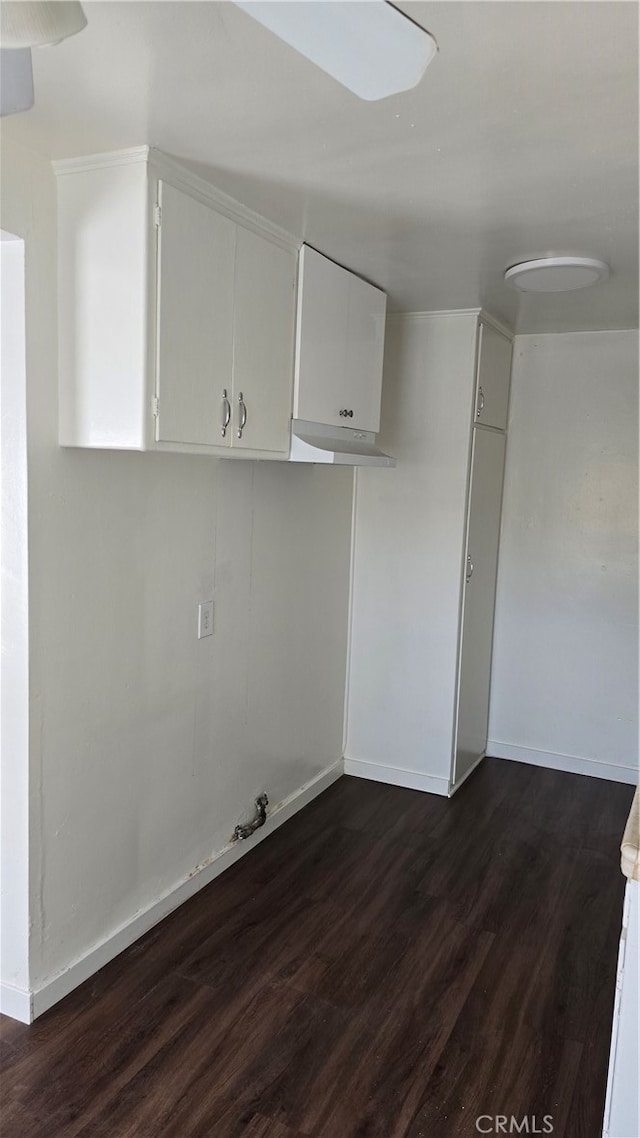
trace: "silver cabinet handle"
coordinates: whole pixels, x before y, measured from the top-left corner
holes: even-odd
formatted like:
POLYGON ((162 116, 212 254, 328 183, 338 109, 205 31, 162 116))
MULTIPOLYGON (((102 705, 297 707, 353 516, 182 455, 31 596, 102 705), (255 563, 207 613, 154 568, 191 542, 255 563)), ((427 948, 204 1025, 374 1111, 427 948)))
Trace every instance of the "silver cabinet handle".
POLYGON ((224 438, 231 419, 231 405, 227 395, 227 390, 223 388, 222 395, 222 413, 221 436, 224 438))
POLYGON ((476 419, 479 419, 484 408, 485 401, 482 387, 479 387, 477 404, 476 413, 476 419))
POLYGON ((468 583, 472 576, 474 569, 474 565, 470 556, 471 555, 467 555, 467 567, 466 582, 468 583))
POLYGON ((240 415, 237 434, 238 439, 242 439, 242 434, 247 421, 247 409, 243 398, 243 394, 241 391, 238 398, 239 415, 240 415))

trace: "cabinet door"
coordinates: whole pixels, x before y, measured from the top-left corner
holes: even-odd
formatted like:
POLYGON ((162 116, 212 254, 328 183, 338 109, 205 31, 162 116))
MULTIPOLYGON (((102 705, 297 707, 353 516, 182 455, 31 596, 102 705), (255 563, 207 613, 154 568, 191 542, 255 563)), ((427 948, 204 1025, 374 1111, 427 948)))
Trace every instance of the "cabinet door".
POLYGON ((349 411, 348 425, 361 429, 375 432, 379 431, 386 308, 386 294, 353 274, 349 274, 349 290, 346 371, 346 407, 349 411))
POLYGON ((485 322, 481 320, 475 404, 475 422, 481 425, 491 426, 504 430, 507 425, 512 346, 510 341, 485 322))
POLYGON ((626 885, 622 933, 619 949, 615 1000, 603 1137, 619 1138, 640 1134, 640 1094, 638 1075, 640 1060, 640 1044, 638 1028, 638 1011, 640 1004, 640 882, 629 877, 626 885))
POLYGON ((485 751, 487 738, 494 610, 506 437, 498 432, 476 428, 473 433, 471 481, 469 505, 458 686, 457 731, 453 782, 458 783, 485 751))
POLYGON ((235 290, 232 447, 288 453, 293 375, 294 304, 296 259, 294 254, 239 226, 237 232, 235 290))
POLYGON ((308 246, 303 246, 300 254, 299 271, 294 407, 294 418, 338 426, 353 425, 351 421, 340 415, 340 410, 346 408, 346 385, 347 339, 350 274, 308 246))
POLYGON ((229 429, 222 437, 223 391, 231 395, 233 356, 233 317, 236 226, 233 222, 165 182, 159 182, 161 221, 158 236, 158 263, 156 389, 157 398, 156 437, 158 441, 205 445, 229 445, 229 429))

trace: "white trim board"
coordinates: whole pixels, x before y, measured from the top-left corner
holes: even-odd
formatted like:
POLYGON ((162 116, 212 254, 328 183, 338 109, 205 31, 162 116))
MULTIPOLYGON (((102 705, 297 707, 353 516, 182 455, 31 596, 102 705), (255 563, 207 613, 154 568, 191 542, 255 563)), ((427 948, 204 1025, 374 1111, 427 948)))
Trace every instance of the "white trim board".
POLYGON ((446 797, 449 793, 449 779, 430 775, 416 771, 382 765, 362 760, 345 758, 344 763, 344 774, 407 788, 438 794, 446 797))
POLYGON ((639 782, 639 773, 637 768, 623 766, 602 761, 527 748, 493 740, 488 740, 486 750, 487 756, 578 774, 635 785, 639 782))
POLYGON ((32 996, 30 992, 24 989, 19 989, 5 983, 0 983, 0 1014, 4 1015, 23 1023, 29 1023, 33 1020, 32 1009, 32 996))
POLYGON ((342 752, 344 757, 348 746, 351 672, 353 625, 353 608, 355 572, 357 517, 358 467, 353 467, 352 494, 351 529, 350 548, 349 581, 347 623, 347 653, 345 677, 345 687, 343 721, 343 741, 342 752))
POLYGON ((326 789, 343 774, 342 759, 327 768, 280 803, 268 817, 266 823, 250 840, 231 843, 215 853, 148 908, 135 916, 59 974, 31 993, 20 992, 2 985, 2 1012, 27 1023, 41 1015, 127 948, 170 913, 227 869, 326 789))

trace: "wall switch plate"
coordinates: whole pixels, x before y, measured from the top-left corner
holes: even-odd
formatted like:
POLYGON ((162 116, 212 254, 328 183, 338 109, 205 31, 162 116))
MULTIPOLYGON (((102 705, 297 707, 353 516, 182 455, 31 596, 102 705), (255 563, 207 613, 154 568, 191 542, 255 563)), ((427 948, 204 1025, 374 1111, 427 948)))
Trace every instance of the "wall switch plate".
POLYGON ((198 605, 198 638, 200 639, 212 635, 213 631, 213 600, 209 600, 198 605))

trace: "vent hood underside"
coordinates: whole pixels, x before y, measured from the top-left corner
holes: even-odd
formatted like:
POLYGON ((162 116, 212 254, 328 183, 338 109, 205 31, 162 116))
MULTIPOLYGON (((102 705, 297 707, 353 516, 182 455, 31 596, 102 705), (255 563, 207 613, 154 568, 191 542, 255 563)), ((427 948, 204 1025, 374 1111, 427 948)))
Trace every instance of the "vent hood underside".
POLYGON ((375 445, 376 437, 375 433, 348 428, 335 427, 294 419, 292 423, 292 432, 290 461, 358 466, 376 466, 395 467, 396 460, 380 451, 375 445))

